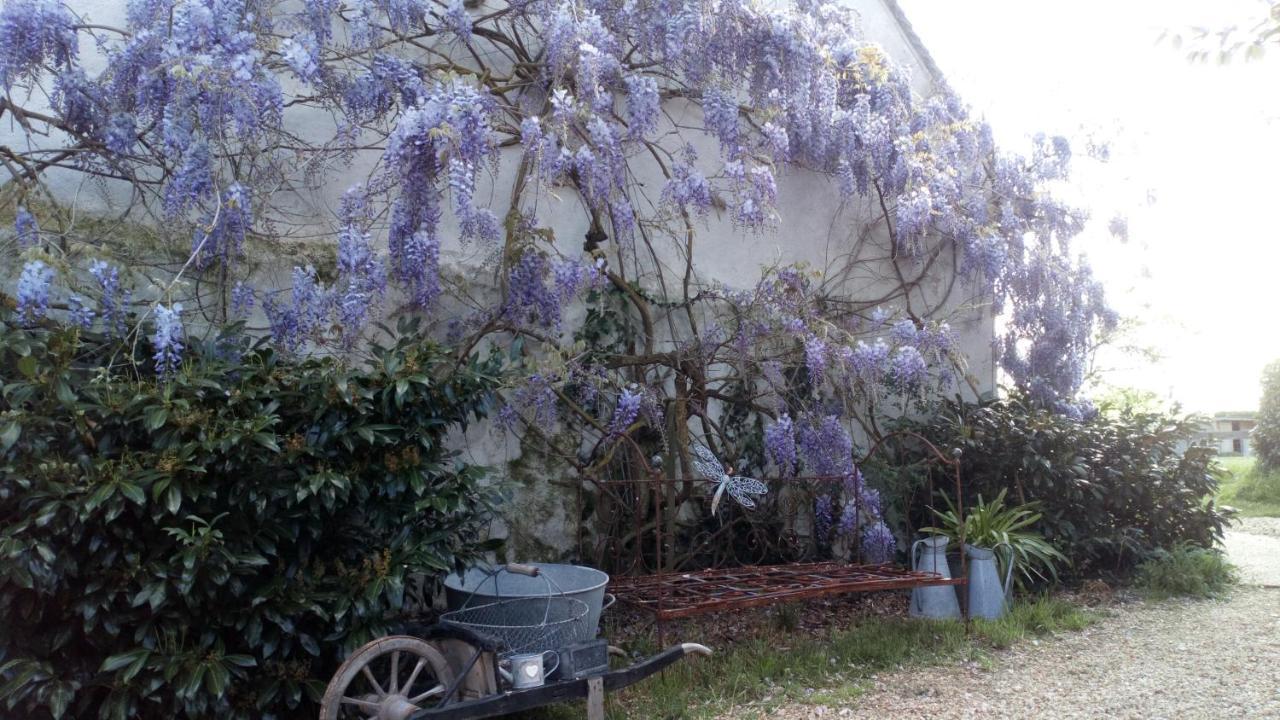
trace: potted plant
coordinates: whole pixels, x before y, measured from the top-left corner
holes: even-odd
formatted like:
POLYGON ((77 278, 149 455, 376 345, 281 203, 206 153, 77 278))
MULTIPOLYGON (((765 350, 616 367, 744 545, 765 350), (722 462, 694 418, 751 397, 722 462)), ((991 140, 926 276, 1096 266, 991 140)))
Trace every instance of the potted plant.
POLYGON ((961 542, 968 564, 968 610, 971 616, 993 619, 1005 614, 1014 568, 1020 573, 1020 581, 1057 579, 1057 564, 1068 562, 1067 558, 1040 535, 1029 528, 1041 519, 1041 514, 1032 503, 1006 507, 1005 502, 1007 490, 1002 491, 989 503, 979 496, 977 503, 968 509, 963 518, 949 500, 946 511, 932 510, 938 521, 938 526, 922 528, 923 532, 947 537, 950 543, 958 548, 961 542))

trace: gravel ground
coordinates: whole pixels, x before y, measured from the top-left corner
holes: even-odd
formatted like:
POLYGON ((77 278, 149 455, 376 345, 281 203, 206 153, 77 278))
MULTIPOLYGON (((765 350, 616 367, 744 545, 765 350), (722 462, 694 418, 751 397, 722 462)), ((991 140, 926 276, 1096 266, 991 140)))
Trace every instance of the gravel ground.
MULTIPOLYGON (((1280 532, 1275 536, 1262 535, 1232 530, 1225 534, 1224 545, 1229 557, 1241 569, 1241 582, 1247 585, 1260 585, 1280 589, 1280 532)), ((1280 604, 1280 595, 1276 599, 1280 604)), ((1272 521, 1276 518, 1265 518, 1272 521)))
POLYGON ((1280 518, 1272 517, 1252 517, 1236 519, 1233 528, 1241 532, 1256 535, 1262 535, 1280 539, 1280 518))
MULTIPOLYGON (((1280 718, 1280 590, 1260 588, 1250 583, 1280 584, 1280 538, 1233 531, 1227 537, 1227 550, 1242 570, 1247 582, 1223 601, 1174 601, 1118 606, 1106 619, 1091 628, 1050 641, 1023 644, 997 655, 995 662, 984 667, 975 663, 898 671, 872 678, 864 695, 841 707, 793 705, 770 712, 768 717, 789 720, 848 717, 947 718, 1280 718)), ((724 716, 724 720, 751 715, 747 709, 724 716)))

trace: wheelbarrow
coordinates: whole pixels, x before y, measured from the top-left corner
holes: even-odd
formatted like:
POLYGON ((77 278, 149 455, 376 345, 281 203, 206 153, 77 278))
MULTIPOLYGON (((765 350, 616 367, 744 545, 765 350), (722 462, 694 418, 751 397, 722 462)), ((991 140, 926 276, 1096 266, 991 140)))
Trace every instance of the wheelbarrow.
MULTIPOLYGON (((320 720, 370 719, 385 720, 477 720, 569 701, 587 699, 587 720, 604 720, 604 693, 628 687, 690 655, 711 655, 709 648, 692 642, 676 645, 625 668, 610 670, 609 656, 618 653, 588 627, 589 608, 581 600, 549 593, 546 597, 505 600, 445 613, 437 625, 408 625, 404 633, 373 640, 351 654, 330 680, 321 703, 320 720)), ((537 577, 537 567, 509 563, 504 570, 537 577)))

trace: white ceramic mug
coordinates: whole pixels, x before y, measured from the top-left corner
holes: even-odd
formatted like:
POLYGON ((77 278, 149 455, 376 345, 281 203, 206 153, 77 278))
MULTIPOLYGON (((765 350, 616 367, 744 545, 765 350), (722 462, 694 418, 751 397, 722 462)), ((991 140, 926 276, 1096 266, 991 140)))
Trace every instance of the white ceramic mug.
POLYGON ((544 685, 546 677, 552 673, 558 668, 559 660, 558 653, 550 651, 539 653, 533 653, 513 655, 509 659, 511 666, 511 681, 514 688, 521 689, 540 687, 544 685), (555 659, 550 668, 545 667, 545 658, 549 654, 555 659))

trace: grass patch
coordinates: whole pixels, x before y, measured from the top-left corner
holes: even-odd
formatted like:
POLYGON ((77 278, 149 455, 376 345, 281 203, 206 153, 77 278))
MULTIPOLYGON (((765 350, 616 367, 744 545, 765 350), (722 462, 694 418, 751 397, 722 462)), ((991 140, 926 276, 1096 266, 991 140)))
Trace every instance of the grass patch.
POLYGON ((1256 457, 1222 457, 1218 460, 1227 472, 1219 487, 1218 502, 1238 509, 1241 517, 1280 517, 1280 473, 1261 473, 1256 466, 1256 457))
POLYGON ((1148 598, 1159 599, 1174 597, 1188 597, 1207 598, 1220 596, 1238 580, 1236 570, 1220 550, 1200 548, 1188 545, 1182 545, 1171 551, 1159 551, 1151 558, 1139 566, 1134 586, 1148 598))
MULTIPOLYGON (((609 696, 609 718, 664 720, 709 718, 735 707, 743 711, 740 717, 769 717, 773 708, 788 703, 846 705, 864 691, 865 680, 875 673, 910 665, 926 665, 961 659, 984 659, 992 649, 1004 648, 1022 639, 1081 629, 1096 620, 1096 616, 1060 599, 1047 597, 1018 602, 1007 616, 997 621, 974 620, 970 637, 960 621, 924 621, 901 618, 873 618, 824 638, 798 636, 773 627, 761 627, 759 636, 722 650, 710 658, 690 658, 632 688, 609 696)), ((581 706, 563 705, 528 714, 526 718, 544 720, 581 717, 581 706)))

